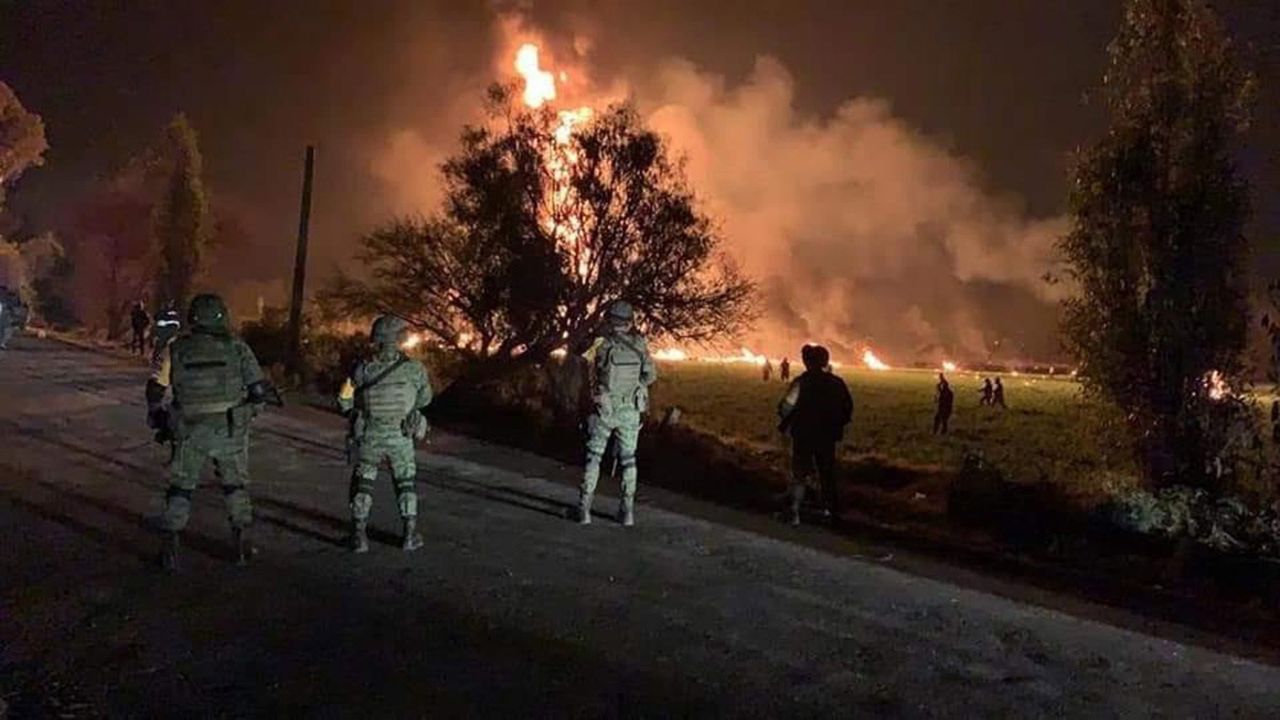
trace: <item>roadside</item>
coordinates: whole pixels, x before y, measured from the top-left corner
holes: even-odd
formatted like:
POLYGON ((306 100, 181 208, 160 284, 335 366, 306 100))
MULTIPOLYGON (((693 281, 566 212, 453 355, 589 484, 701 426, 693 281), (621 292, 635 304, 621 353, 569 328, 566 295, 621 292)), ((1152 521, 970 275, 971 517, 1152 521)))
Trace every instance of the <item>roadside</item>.
MULTIPOLYGON (((0 696, 15 717, 187 716, 269 714, 296 717, 498 714, 578 716, 658 716, 1141 717, 1164 715, 1267 717, 1280 700, 1280 669, 916 576, 845 554, 882 552, 809 528, 785 541, 689 516, 706 506, 645 487, 634 533, 607 521, 581 529, 560 516, 573 499, 572 467, 443 432, 424 456, 421 479, 427 546, 409 556, 393 548, 396 521, 385 485, 375 503, 373 553, 357 558, 337 545, 345 529, 345 482, 338 419, 303 407, 263 416, 256 431, 253 454, 259 560, 248 569, 233 568, 220 498, 212 488, 199 491, 181 576, 166 579, 147 566, 156 538, 139 520, 157 511, 163 489, 162 454, 141 428, 140 366, 26 337, 3 361, 0 389, 9 399, 3 419, 5 482, 0 487, 0 614, 13 621, 0 624, 0 696)), ((712 508, 712 519, 761 524, 759 516, 712 508)))
MULTIPOLYGON (((778 520, 775 513, 786 481, 775 469, 783 464, 684 428, 649 426, 641 437, 642 498, 655 506, 839 556, 858 558, 919 575, 1147 633, 1270 662, 1280 662, 1280 566, 1262 561, 1241 560, 1186 546, 1179 547, 1132 536, 1065 513, 1058 498, 1039 498, 1018 484, 959 487, 970 495, 963 513, 947 506, 958 480, 929 471, 871 463, 842 468, 846 508, 838 528, 810 524, 796 531, 778 520)), ((579 481, 577 436, 572 433, 525 432, 522 419, 494 414, 482 422, 450 418, 444 426, 452 432, 434 432, 424 462, 442 454, 519 473, 536 466, 540 478, 574 489, 579 481), (479 439, 498 438, 500 445, 479 439)), ((285 408, 283 414, 302 423, 336 424, 327 398, 308 393, 285 408)), ((133 363, 143 362, 121 346, 53 333, 50 339, 133 363)), ((596 510, 613 510, 615 488, 605 481, 596 510)), ((331 452, 343 445, 336 436, 324 446, 331 452)), ((309 442, 301 430, 290 441, 309 442)))

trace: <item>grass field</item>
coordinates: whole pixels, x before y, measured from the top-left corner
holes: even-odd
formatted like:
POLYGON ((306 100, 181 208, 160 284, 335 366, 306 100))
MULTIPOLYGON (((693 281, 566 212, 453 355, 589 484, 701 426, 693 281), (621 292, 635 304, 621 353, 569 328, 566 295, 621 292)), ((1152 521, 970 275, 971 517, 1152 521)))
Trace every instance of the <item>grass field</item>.
MULTIPOLYGON (((1013 480, 1061 482, 1074 493, 1093 495, 1132 483, 1133 467, 1127 452, 1110 440, 1103 426, 1105 409, 1082 398, 1078 384, 1069 379, 1043 376, 1005 377, 1007 410, 979 406, 980 374, 949 373, 956 399, 950 434, 939 438, 931 434, 936 373, 910 370, 876 371, 843 368, 840 373, 849 385, 855 404, 854 420, 840 452, 847 459, 871 454, 897 464, 958 468, 967 450, 979 450, 1013 480)), ((726 439, 763 449, 781 447, 775 407, 786 386, 778 380, 763 382, 755 366, 685 362, 660 364, 660 378, 653 391, 653 407, 658 413, 673 405, 682 408, 682 422, 726 439)))

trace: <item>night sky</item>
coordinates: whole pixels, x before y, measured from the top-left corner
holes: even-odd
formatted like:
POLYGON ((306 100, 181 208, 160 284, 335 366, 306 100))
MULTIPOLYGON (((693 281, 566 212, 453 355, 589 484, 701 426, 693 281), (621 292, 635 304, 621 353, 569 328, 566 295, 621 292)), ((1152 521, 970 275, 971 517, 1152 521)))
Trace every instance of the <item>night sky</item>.
MULTIPOLYGON (((221 203, 239 213, 262 250, 258 277, 285 276, 295 227, 302 148, 309 141, 320 147, 314 230, 320 272, 344 256, 355 234, 388 214, 382 182, 369 174, 367 154, 372 140, 404 127, 424 127, 445 137, 457 134, 444 107, 492 75, 494 9, 512 7, 495 3, 293 0, 211 2, 0 0, 0 79, 10 84, 28 109, 43 115, 51 148, 44 167, 29 172, 12 191, 11 206, 41 224, 58 226, 68 206, 97 177, 109 173, 152 139, 172 112, 186 110, 201 135, 208 177, 221 203)), ((1116 1, 1026 2, 983 0, 874 0, 701 2, 614 1, 522 3, 534 25, 554 33, 582 34, 592 40, 591 65, 599 78, 628 73, 661 57, 680 56, 733 81, 748 74, 757 55, 772 54, 794 75, 799 111, 823 117, 848 97, 873 96, 889 100, 896 116, 974 163, 991 194, 1020 196, 1032 217, 1062 213, 1067 152, 1100 131, 1104 117, 1083 102, 1084 92, 1099 81, 1120 11, 1116 1)), ((1275 264, 1264 239, 1280 237, 1280 3, 1238 1, 1217 4, 1239 42, 1247 45, 1262 86, 1244 166, 1254 186, 1256 217, 1251 233, 1260 250, 1259 268, 1275 264)))

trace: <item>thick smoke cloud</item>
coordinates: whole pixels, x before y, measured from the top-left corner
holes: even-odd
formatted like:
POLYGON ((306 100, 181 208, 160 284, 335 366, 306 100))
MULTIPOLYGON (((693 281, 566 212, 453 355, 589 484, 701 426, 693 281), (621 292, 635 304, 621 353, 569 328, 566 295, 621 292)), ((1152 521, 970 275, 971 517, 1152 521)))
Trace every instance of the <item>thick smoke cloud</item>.
POLYGON ((764 316, 743 344, 774 355, 793 354, 801 343, 817 339, 830 345, 838 358, 854 359, 868 343, 893 363, 952 358, 964 361, 1055 357, 1055 289, 1042 279, 1051 266, 1053 239, 1066 228, 1062 218, 1028 219, 1016 197, 1000 197, 983 188, 979 169, 895 116, 887 99, 853 97, 827 117, 807 117, 796 111, 794 80, 780 61, 762 56, 745 80, 735 85, 682 59, 652 59, 607 82, 591 79, 590 43, 581 36, 552 39, 509 17, 494 25, 492 77, 475 76, 453 83, 463 92, 431 130, 404 128, 391 133, 372 156, 370 170, 387 185, 389 202, 399 211, 433 209, 441 199, 436 166, 451 151, 459 125, 479 118, 479 101, 486 82, 511 79, 511 59, 520 41, 535 40, 570 81, 560 87, 564 107, 629 98, 685 159, 689 180, 710 214, 718 220, 730 253, 761 285, 764 316))
POLYGON ((893 116, 888 101, 862 98, 846 101, 829 118, 804 118, 795 111, 793 80, 781 63, 768 57, 759 59, 748 79, 736 87, 683 61, 666 61, 650 86, 636 93, 654 126, 687 156, 689 178, 702 195, 744 268, 761 280, 767 312, 755 340, 776 351, 816 338, 832 344, 848 357, 866 342, 901 361, 944 355, 983 359, 996 342, 1025 346, 1021 352, 1043 356, 1051 352, 1053 288, 1042 280, 1051 265, 1053 240, 1065 228, 1062 219, 1029 220, 1014 200, 992 196, 981 188, 977 169, 893 116), (1006 302, 1026 303, 1040 311, 1007 324, 1006 302))

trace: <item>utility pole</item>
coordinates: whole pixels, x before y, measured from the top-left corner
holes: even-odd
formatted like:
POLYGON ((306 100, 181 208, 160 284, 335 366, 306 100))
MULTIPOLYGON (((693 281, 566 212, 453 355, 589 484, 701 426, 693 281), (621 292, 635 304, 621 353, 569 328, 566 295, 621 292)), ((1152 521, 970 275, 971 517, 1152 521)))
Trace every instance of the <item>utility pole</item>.
POLYGON ((314 146, 308 145, 306 150, 299 225, 292 288, 288 333, 288 352, 286 368, 290 375, 296 377, 301 374, 302 368, 301 336, 302 314, 305 292, 305 279, 315 152, 314 146))

